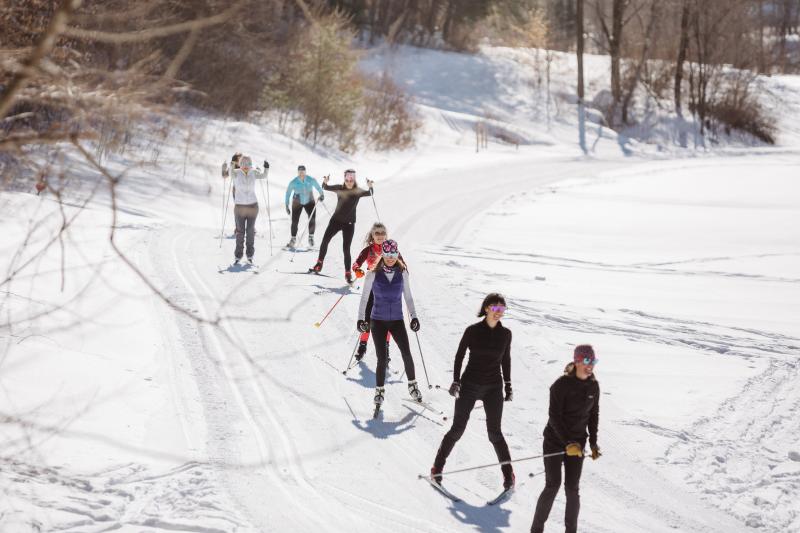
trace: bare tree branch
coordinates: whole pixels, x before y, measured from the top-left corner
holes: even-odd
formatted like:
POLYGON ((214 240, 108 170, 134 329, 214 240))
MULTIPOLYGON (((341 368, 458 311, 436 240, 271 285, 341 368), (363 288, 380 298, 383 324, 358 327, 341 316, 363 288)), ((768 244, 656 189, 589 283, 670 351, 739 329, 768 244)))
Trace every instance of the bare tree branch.
POLYGON ((228 20, 245 5, 246 0, 240 0, 232 6, 219 14, 204 18, 196 19, 152 29, 119 33, 115 33, 72 27, 65 28, 63 34, 70 37, 98 42, 120 44, 138 42, 165 37, 189 31, 193 31, 222 23, 228 20))
POLYGON ((0 117, 4 117, 12 106, 16 93, 23 88, 34 71, 40 63, 52 50, 58 37, 65 29, 70 16, 80 5, 82 0, 64 0, 54 14, 44 34, 34 50, 24 64, 22 69, 13 78, 0 99, 0 117))

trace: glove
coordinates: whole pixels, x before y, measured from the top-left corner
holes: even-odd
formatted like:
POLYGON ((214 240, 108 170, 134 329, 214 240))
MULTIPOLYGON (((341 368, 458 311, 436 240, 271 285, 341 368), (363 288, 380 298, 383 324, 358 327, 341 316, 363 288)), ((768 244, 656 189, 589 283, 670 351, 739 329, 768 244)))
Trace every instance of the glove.
POLYGON ((358 330, 362 332, 368 332, 370 328, 368 322, 364 320, 358 320, 357 323, 358 330))
POLYGON ((227 178, 229 174, 228 167, 226 162, 225 161, 222 165, 222 172, 221 170, 222 176, 223 178, 227 178))
POLYGON ((285 208, 287 215, 291 215, 291 211, 289 206, 287 205, 286 204, 285 208))
POLYGON ((454 381, 451 385, 449 389, 449 394, 457 399, 459 398, 460 392, 460 383, 456 381, 454 381))
POLYGON ((420 325, 419 321, 416 317, 411 319, 410 325, 410 329, 415 332, 419 331, 420 327, 420 325))
POLYGON ((363 278, 365 275, 364 271, 362 269, 358 268, 356 268, 355 270, 354 268, 355 275, 357 279, 363 278))
POLYGON ((597 446, 593 446, 592 448, 591 446, 591 456, 592 460, 597 460, 600 456, 601 458, 602 454, 597 446))
POLYGON ((264 163, 264 170, 269 169, 269 164, 267 160, 264 160, 263 165, 264 163))
POLYGON ((504 401, 513 401, 513 393, 512 386, 510 381, 506 381, 505 384, 505 394, 504 401))
POLYGON ((568 444, 565 449, 566 455, 573 457, 583 457, 583 450, 581 446, 577 443, 572 442, 568 444))

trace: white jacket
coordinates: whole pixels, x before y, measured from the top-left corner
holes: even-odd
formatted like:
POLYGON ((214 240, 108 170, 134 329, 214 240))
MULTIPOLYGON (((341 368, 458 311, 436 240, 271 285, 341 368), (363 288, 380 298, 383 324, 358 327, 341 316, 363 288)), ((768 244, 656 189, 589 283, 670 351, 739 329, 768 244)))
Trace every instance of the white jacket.
POLYGON ((235 196, 234 200, 236 205, 249 205, 258 203, 255 187, 255 179, 263 179, 267 176, 265 172, 255 169, 251 169, 249 173, 245 174, 241 169, 233 169, 232 176, 234 181, 233 185, 235 189, 235 196))

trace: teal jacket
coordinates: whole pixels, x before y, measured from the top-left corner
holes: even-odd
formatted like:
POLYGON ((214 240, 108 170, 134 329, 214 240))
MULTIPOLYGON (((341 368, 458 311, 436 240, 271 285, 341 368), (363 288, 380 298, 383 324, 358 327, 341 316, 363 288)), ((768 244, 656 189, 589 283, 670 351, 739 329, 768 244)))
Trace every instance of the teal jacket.
POLYGON ((299 177, 295 177, 288 185, 285 196, 285 203, 288 207, 294 195, 298 198, 300 204, 307 204, 313 200, 313 192, 312 187, 316 189, 320 194, 323 194, 322 189, 316 179, 311 176, 307 175, 305 181, 301 181, 299 177))

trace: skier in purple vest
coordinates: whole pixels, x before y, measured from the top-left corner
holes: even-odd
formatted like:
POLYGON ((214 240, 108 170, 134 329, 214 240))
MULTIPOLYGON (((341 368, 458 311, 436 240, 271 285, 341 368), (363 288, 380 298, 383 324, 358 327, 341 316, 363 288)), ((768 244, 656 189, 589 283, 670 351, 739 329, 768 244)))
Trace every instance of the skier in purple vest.
POLYGON ((361 332, 372 331, 377 357, 375 403, 376 413, 383 403, 387 353, 385 340, 387 332, 391 333, 400 350, 408 380, 408 389, 412 399, 422 402, 422 396, 416 382, 414 364, 410 349, 408 336, 403 317, 402 298, 406 301, 411 316, 410 327, 415 333, 421 327, 416 313, 410 287, 408 270, 405 265, 399 258, 399 251, 397 243, 389 238, 382 245, 382 257, 368 273, 365 278, 359 310, 358 328, 361 332), (367 304, 371 293, 374 299, 370 322, 365 321, 367 304))

